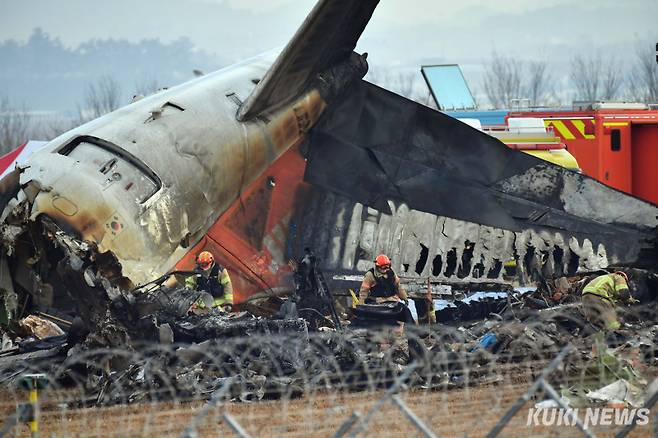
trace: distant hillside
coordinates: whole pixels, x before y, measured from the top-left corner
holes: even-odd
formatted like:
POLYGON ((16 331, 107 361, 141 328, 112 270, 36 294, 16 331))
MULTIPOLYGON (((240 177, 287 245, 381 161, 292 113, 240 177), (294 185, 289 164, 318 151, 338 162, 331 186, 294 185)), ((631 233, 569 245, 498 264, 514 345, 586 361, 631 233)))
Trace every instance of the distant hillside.
POLYGON ((123 40, 90 40, 74 48, 65 48, 59 40, 36 28, 26 43, 22 44, 12 40, 0 41, 0 96, 6 96, 14 105, 33 110, 45 110, 65 112, 75 112, 84 100, 86 87, 104 77, 111 77, 118 83, 121 92, 120 99, 127 103, 129 98, 138 92, 146 93, 163 86, 172 86, 192 78, 194 69, 210 72, 222 67, 224 62, 195 49, 189 39, 183 37, 166 45, 154 38, 134 43, 123 40))

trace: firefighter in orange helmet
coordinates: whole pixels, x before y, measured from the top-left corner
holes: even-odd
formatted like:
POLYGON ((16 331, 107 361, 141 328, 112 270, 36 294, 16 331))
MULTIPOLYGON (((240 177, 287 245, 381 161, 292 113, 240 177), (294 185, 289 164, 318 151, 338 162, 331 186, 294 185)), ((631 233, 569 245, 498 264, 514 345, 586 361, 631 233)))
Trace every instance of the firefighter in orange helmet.
POLYGON ((388 256, 381 254, 375 258, 375 266, 365 273, 359 292, 359 304, 371 304, 394 301, 404 301, 406 305, 408 301, 407 295, 400 283, 400 279, 391 268, 391 262, 388 256))
MULTIPOLYGON (((196 263, 195 274, 186 278, 185 283, 185 287, 189 289, 200 290, 210 293, 213 297, 212 308, 233 304, 233 288, 230 277, 227 270, 215 260, 213 254, 208 251, 201 251, 196 258, 196 263)), ((195 308, 203 308, 206 306, 202 303, 195 303, 195 308)))

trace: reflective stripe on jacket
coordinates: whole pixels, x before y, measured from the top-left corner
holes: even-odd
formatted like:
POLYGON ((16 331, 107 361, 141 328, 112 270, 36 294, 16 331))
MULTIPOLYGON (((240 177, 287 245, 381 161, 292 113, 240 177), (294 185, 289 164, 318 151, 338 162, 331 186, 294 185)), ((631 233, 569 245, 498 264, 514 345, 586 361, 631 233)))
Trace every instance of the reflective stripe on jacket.
MULTIPOLYGON (((211 307, 214 308, 227 304, 233 304, 233 298, 232 294, 225 294, 224 296, 219 298, 215 298, 211 307)), ((206 307, 205 303, 203 303, 200 299, 197 303, 197 307, 201 309, 205 309, 206 307)))
POLYGON ((588 283, 584 288, 582 292, 583 295, 590 294, 598 296, 613 302, 620 301, 620 291, 629 289, 628 285, 623 277, 617 274, 607 274, 595 278, 588 283))
MULTIPOLYGON (((233 304, 233 289, 230 277, 226 268, 221 267, 221 270, 218 274, 217 282, 221 285, 221 295, 217 296, 213 295, 214 301, 212 308, 225 304, 233 304)), ((196 290, 198 285, 198 279, 197 275, 191 275, 185 281, 185 288, 196 290)), ((200 305, 201 308, 205 308, 205 305, 200 305)), ((208 292, 212 294, 212 291, 206 291, 208 292)))

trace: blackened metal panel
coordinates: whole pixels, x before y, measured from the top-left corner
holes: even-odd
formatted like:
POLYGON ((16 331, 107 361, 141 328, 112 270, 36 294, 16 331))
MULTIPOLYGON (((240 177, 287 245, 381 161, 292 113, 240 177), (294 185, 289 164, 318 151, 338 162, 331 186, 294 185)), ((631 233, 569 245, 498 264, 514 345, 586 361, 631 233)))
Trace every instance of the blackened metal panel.
POLYGON ((449 117, 361 80, 345 93, 344 97, 328 110, 311 132, 308 151, 308 163, 305 177, 307 181, 386 213, 392 213, 388 201, 407 204, 410 208, 460 220, 518 232, 530 229, 564 234, 564 246, 569 245, 568 236, 589 240, 593 246, 604 245, 611 259, 620 262, 635 262, 649 253, 640 252, 649 246, 646 241, 654 235, 657 223, 658 210, 656 206, 605 186, 590 178, 508 148, 502 142, 449 117))

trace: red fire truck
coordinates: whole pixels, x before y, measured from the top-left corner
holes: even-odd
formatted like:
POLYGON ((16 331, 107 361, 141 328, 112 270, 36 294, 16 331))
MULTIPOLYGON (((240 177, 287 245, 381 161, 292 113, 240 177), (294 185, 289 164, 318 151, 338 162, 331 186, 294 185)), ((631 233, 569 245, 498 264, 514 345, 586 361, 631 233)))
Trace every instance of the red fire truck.
POLYGON ((634 103, 576 103, 573 111, 532 111, 510 112, 506 119, 524 117, 542 118, 547 128, 551 128, 575 157, 583 172, 608 185, 646 200, 658 204, 658 109, 652 109, 649 105, 634 103))

